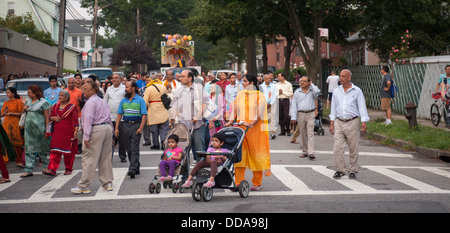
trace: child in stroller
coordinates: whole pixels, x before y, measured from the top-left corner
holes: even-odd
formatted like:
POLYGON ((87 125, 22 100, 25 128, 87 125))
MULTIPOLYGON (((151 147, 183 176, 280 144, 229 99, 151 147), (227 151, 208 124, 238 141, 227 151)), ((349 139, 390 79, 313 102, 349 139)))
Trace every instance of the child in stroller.
POLYGON ((173 180, 174 173, 176 165, 177 165, 181 162, 182 152, 183 152, 181 148, 177 146, 179 141, 179 137, 175 134, 171 134, 168 138, 167 144, 168 148, 169 149, 166 149, 164 153, 163 158, 160 163, 160 170, 161 174, 160 181, 169 181, 173 180), (169 174, 170 175, 166 176, 166 167, 170 168, 169 169, 169 174))
MULTIPOLYGON (((206 161, 202 161, 198 162, 191 172, 187 180, 183 185, 183 187, 187 188, 193 185, 192 179, 201 168, 207 167, 211 167, 210 175, 209 179, 204 186, 210 188, 216 185, 214 180, 217 172, 217 167, 223 164, 227 160, 226 156, 220 155, 206 155, 206 161)), ((225 139, 225 135, 221 133, 217 133, 212 136, 211 146, 212 147, 208 148, 207 152, 223 152, 225 153, 229 151, 225 148, 221 148, 224 143, 225 139)))

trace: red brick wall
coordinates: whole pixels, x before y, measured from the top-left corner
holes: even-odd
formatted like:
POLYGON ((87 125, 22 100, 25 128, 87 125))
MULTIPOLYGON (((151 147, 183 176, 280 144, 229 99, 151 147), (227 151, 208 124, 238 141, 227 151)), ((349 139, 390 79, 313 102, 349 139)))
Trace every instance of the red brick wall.
POLYGON ((6 79, 9 74, 14 73, 12 74, 22 73, 26 70, 30 76, 34 76, 37 72, 42 76, 46 71, 51 75, 56 73, 57 68, 55 66, 51 66, 44 64, 40 64, 40 63, 22 59, 11 56, 4 55, 0 55, 0 73, 2 78, 6 79))

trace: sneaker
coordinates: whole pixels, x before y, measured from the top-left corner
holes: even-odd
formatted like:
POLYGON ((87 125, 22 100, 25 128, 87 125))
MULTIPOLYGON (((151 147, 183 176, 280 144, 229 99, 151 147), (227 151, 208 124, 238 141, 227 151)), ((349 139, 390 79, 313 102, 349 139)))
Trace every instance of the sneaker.
POLYGON ((262 185, 258 186, 253 186, 251 187, 251 191, 257 191, 261 190, 262 186, 262 185))
POLYGON ((75 187, 76 188, 72 188, 71 191, 72 193, 79 194, 89 194, 91 192, 89 187, 85 188, 75 187))
POLYGON ((185 181, 185 182, 182 186, 182 187, 187 188, 191 187, 193 184, 193 182, 191 181, 185 181))
POLYGON ((164 182, 165 181, 165 177, 161 177, 159 180, 160 182, 164 182))
POLYGON ((109 192, 114 190, 113 189, 112 183, 108 183, 107 185, 103 187, 105 191, 109 192))
POLYGON ((386 120, 385 124, 383 125, 387 125, 385 126, 392 124, 392 121, 390 120, 386 120))
POLYGON ((352 172, 349 174, 349 179, 356 179, 356 174, 352 172))
POLYGON ((215 181, 210 182, 212 181, 207 181, 205 185, 203 185, 204 187, 211 188, 214 186, 215 186, 215 181))
POLYGON ((172 181, 173 179, 173 177, 171 176, 167 176, 169 177, 166 177, 164 181, 172 181))

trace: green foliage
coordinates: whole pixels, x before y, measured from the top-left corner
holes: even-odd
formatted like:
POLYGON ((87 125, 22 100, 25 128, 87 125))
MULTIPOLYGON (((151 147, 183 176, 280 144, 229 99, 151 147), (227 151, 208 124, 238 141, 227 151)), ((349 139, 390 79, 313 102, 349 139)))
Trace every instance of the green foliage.
POLYGON ((440 129, 423 126, 419 125, 417 129, 410 129, 408 122, 401 120, 392 120, 393 124, 386 126, 382 124, 382 120, 375 120, 367 123, 367 131, 369 132, 378 133, 386 136, 389 138, 394 138, 410 142, 416 146, 421 146, 421 147, 437 149, 446 150, 450 150, 450 132, 440 129))
POLYGON ((37 28, 33 21, 32 16, 30 12, 25 15, 21 16, 17 16, 12 14, 8 14, 5 18, 0 17, 0 26, 8 28, 15 31, 23 34, 27 34, 29 37, 51 46, 55 46, 55 43, 52 38, 50 33, 39 30, 37 28))
POLYGON ((378 0, 376 1, 368 1, 364 6, 360 26, 362 35, 369 39, 370 43, 370 49, 377 52, 382 60, 388 60, 393 46, 398 45, 399 38, 403 35, 406 30, 413 32, 413 43, 410 44, 410 50, 415 51, 417 56, 427 56, 445 54, 448 50, 448 41, 450 41, 450 33, 446 33, 450 27, 450 0, 422 0, 412 1, 390 0, 378 0))

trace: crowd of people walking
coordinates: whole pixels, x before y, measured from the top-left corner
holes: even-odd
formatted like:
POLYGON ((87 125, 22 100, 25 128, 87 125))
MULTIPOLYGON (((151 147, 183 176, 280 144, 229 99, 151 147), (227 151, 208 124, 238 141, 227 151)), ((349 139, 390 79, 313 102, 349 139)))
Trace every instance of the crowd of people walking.
MULTIPOLYGON (((112 157, 116 146, 121 163, 129 162, 128 177, 133 178, 140 173, 140 141, 143 133, 144 145, 156 150, 165 150, 164 141, 171 126, 177 123, 182 123, 192 130, 192 147, 193 161, 197 163, 196 151, 206 151, 211 144, 212 138, 221 128, 230 126, 234 122, 240 123, 240 127, 249 127, 243 143, 242 161, 236 164, 235 180, 237 186, 245 177, 245 169, 253 171, 252 190, 261 190, 263 175, 270 176, 270 140, 276 140, 276 133, 280 126, 279 136, 293 136, 290 143, 296 143, 296 138, 300 136, 303 153, 299 156, 314 159, 314 119, 317 115, 319 90, 307 76, 299 77, 299 88, 294 91, 292 85, 282 73, 278 74, 276 82, 272 73, 257 77, 253 74, 231 73, 219 73, 216 80, 215 75, 203 73, 197 77, 187 69, 176 75, 170 70, 164 74, 131 76, 127 78, 114 73, 102 85, 93 74, 84 80, 79 73, 67 80, 68 87, 64 89, 57 87, 55 75, 48 77, 51 87, 45 91, 35 84, 28 87, 28 98, 18 96, 16 88, 10 87, 6 91, 9 100, 4 103, 1 114, 4 119, 1 133, 9 138, 1 141, 5 150, 3 160, 14 160, 16 165, 25 168, 21 178, 32 177, 38 157, 44 174, 56 177, 60 162, 64 156, 65 171, 64 176, 72 173, 75 154, 82 153, 82 177, 72 192, 77 193, 90 193, 89 187, 98 166, 99 179, 105 191, 111 191, 113 187, 112 157), (206 119, 204 112, 213 105, 214 116, 206 119), (170 99, 170 105, 165 99, 170 99)), ((341 85, 334 91, 330 117, 332 121, 330 131, 339 142, 335 149, 337 169, 335 177, 339 178, 343 174, 342 161, 342 146, 348 143, 351 147, 351 172, 356 173, 358 139, 356 118, 362 117, 363 129, 368 118, 363 95, 359 88, 351 83, 351 72, 344 69, 341 73, 341 85), (347 107, 352 111, 341 111, 347 107)), ((3 178, 1 182, 10 182, 4 161, 0 161, 3 178)))

